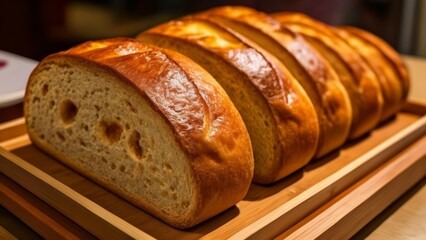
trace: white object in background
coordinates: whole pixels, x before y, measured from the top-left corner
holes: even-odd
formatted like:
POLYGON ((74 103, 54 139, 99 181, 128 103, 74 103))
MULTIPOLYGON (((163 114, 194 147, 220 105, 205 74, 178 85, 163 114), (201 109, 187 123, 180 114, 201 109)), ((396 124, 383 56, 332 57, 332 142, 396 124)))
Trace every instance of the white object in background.
POLYGON ((39 62, 24 57, 0 50, 0 108, 2 108, 16 104, 22 101, 24 96, 25 92, 26 85, 30 74, 37 64, 39 62))

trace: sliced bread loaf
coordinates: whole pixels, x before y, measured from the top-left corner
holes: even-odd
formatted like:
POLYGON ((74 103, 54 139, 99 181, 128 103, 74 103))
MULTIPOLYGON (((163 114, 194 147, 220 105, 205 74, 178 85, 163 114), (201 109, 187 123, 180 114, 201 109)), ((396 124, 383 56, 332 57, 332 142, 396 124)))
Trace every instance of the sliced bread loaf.
POLYGON ((224 91, 206 71, 189 59, 177 53, 161 49, 130 39, 111 39, 84 43, 69 50, 48 56, 39 64, 30 77, 25 98, 25 116, 30 139, 41 149, 164 221, 177 228, 188 228, 234 205, 244 197, 252 180, 254 164, 249 136, 240 115, 224 91))
POLYGON ((362 58, 359 53, 354 50, 328 26, 309 17, 303 14, 297 13, 277 13, 272 16, 280 21, 283 26, 303 35, 308 42, 328 61, 337 73, 341 81, 345 87, 350 97, 353 111, 353 119, 349 138, 354 139, 370 131, 377 125, 381 118, 383 110, 385 106, 379 81, 373 71, 362 58))
POLYGON ((312 104, 305 92, 288 71, 284 67, 280 68, 271 62, 260 52, 217 24, 205 19, 191 19, 187 18, 166 23, 158 26, 138 35, 137 39, 146 42, 178 51, 190 57, 211 73, 214 78, 223 86, 241 114, 245 122, 250 135, 254 153, 255 163, 254 182, 265 184, 274 182, 293 172, 306 164, 312 157, 315 152, 318 140, 318 120, 312 104))
POLYGON ((399 78, 397 70, 382 52, 373 44, 361 37, 348 31, 340 29, 335 29, 335 32, 345 40, 351 47, 357 51, 374 72, 378 80, 379 80, 382 91, 384 103, 383 114, 382 112, 381 120, 385 120, 394 115, 401 109, 404 102, 403 92, 405 88, 399 78))
POLYGON ((247 7, 232 7, 226 6, 212 9, 202 13, 195 15, 195 17, 211 19, 243 35, 247 38, 252 40, 262 48, 268 51, 281 61, 304 88, 312 101, 319 119, 320 129, 320 137, 316 157, 320 157, 330 152, 343 144, 347 138, 351 127, 352 117, 352 110, 349 97, 345 89, 339 79, 336 73, 327 61, 322 58, 301 36, 286 29, 282 28, 279 22, 266 14, 247 7))

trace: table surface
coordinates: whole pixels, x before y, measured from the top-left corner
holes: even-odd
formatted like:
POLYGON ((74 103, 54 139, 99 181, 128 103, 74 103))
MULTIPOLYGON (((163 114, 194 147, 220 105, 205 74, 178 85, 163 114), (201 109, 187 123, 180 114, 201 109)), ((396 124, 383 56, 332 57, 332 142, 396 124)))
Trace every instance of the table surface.
MULTIPOLYGON (((426 179, 423 179, 384 211, 358 232, 352 239, 426 239, 426 186, 425 188, 426 179)), ((409 96, 409 100, 426 104, 426 59, 408 56, 404 56, 404 60, 408 67, 411 78, 411 87, 409 96)), ((42 239, 38 235, 7 210, 0 205, 0 239, 42 239)), ((23 113, 18 109, 23 105, 18 105, 14 111, 6 111, 13 114, 13 119, 23 113)), ((4 121, 9 119, 0 119, 0 122, 4 121)), ((1 114, 4 117, 12 117, 1 114)))
MULTIPOLYGON (((426 179, 424 179, 406 193, 368 224, 354 236, 354 239, 363 239, 378 240, 385 239, 389 240, 396 239, 426 239, 426 186, 425 188, 426 179)), ((410 100, 426 104, 426 58, 411 57, 405 56, 404 60, 409 70, 411 81, 411 85, 409 97, 410 100)))

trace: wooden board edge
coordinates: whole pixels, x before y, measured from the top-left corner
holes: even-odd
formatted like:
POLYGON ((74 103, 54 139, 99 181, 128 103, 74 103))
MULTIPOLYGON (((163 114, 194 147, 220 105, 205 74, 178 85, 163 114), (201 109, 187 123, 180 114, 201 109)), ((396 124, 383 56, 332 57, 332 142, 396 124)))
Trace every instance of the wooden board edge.
POLYGON ((0 143, 9 139, 10 139, 26 134, 26 132, 25 119, 22 117, 3 123, 0 124, 0 143))
POLYGON ((426 161, 426 151, 424 147, 426 143, 426 137, 424 137, 401 154, 395 156, 392 160, 364 178, 356 184, 339 195, 312 214, 287 231, 278 236, 276 239, 349 239, 358 231, 376 216, 418 182, 425 177, 426 161))
POLYGON ((0 239, 7 240, 16 240, 18 239, 9 232, 1 226, 0 227, 0 239))
POLYGON ((0 174, 0 204, 10 211, 17 217, 27 224, 32 229, 45 239, 58 239, 62 238, 71 239, 95 239, 95 237, 75 223, 64 216, 55 209, 50 206, 36 197, 31 193, 24 189, 19 185, 2 174, 0 174))
POLYGON ((4 148, 6 150, 10 151, 14 149, 28 145, 32 142, 31 141, 28 135, 29 134, 25 134, 20 136, 1 142, 0 143, 0 147, 4 148))
POLYGON ((285 231, 330 200, 332 198, 377 168, 421 137, 426 133, 426 115, 415 122, 349 164, 292 199, 241 230, 234 234, 230 239, 265 238, 272 238, 285 231))
POLYGON ((25 119, 24 117, 20 117, 20 118, 15 119, 2 123, 0 123, 0 132, 4 130, 9 129, 13 127, 25 125, 25 119))
POLYGON ((409 113, 417 114, 421 116, 425 115, 426 113, 426 107, 425 103, 418 102, 413 100, 414 101, 409 101, 403 106, 402 111, 409 113))
POLYGON ((5 175, 26 189, 30 189, 33 194, 45 202, 59 211, 70 219, 79 224, 97 237, 104 239, 154 239, 153 237, 121 219, 92 201, 86 198, 67 186, 22 159, 0 147, 0 160, 3 162, 0 165, 0 171, 5 175), (79 211, 78 215, 74 214, 79 211))

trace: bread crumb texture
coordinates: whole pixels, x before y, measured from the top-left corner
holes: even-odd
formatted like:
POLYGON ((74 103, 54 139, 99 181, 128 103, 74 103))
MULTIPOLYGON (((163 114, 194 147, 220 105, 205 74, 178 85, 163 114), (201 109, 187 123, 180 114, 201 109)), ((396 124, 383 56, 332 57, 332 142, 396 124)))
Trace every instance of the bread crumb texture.
POLYGON ((63 63, 59 61, 51 61, 43 64, 33 77, 29 89, 26 110, 28 131, 39 143, 55 152, 60 153, 58 157, 73 167, 97 178, 102 182, 112 185, 113 190, 128 196, 140 196, 134 200, 151 209, 158 209, 163 214, 173 218, 183 217, 192 211, 194 200, 190 168, 185 154, 178 144, 170 127, 164 120, 138 92, 127 84, 116 80, 114 75, 108 74, 101 71, 95 71, 83 65, 63 63))

